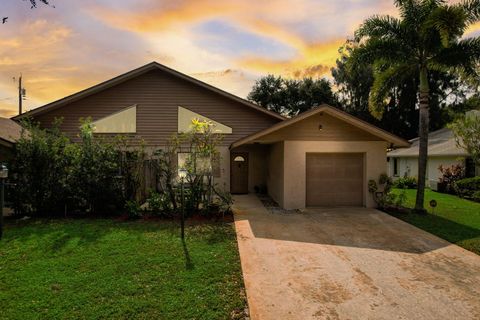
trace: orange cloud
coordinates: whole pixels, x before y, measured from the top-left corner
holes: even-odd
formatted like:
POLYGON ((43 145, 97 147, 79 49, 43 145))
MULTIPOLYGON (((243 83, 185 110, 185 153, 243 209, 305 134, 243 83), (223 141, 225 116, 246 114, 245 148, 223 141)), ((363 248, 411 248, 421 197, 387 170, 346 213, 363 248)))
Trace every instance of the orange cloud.
POLYGON ((108 24, 117 28, 135 32, 158 32, 172 27, 205 19, 217 15, 235 11, 236 6, 232 3, 220 1, 198 0, 193 1, 186 1, 180 2, 167 6, 156 6, 142 9, 136 12, 126 11, 115 11, 110 8, 96 7, 89 9, 93 14, 108 24))
POLYGON ((45 20, 36 20, 22 25, 15 33, 13 37, 5 38, 0 41, 0 66, 2 70, 0 77, 0 115, 5 116, 15 115, 18 109, 18 94, 17 83, 12 80, 22 73, 25 87, 27 92, 27 99, 24 103, 24 108, 27 110, 73 92, 83 87, 88 78, 68 76, 72 72, 77 71, 79 67, 72 67, 69 63, 69 54, 73 49, 68 42, 72 35, 71 30, 62 24, 49 22, 45 20))
POLYGON ((266 58, 256 57, 248 57, 238 61, 239 65, 243 68, 254 70, 266 73, 271 73, 284 75, 297 78, 306 77, 317 77, 329 74, 330 68, 334 66, 336 60, 339 55, 338 48, 344 43, 344 39, 338 39, 325 43, 313 44, 311 45, 304 43, 298 49, 298 54, 291 59, 278 61, 271 60, 266 58))

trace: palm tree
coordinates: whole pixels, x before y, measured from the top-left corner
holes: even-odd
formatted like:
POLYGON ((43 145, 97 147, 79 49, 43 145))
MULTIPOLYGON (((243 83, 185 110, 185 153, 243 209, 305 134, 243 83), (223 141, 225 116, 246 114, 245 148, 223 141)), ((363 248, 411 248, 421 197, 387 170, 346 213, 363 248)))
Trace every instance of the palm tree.
POLYGON ((406 79, 418 79, 419 141, 418 185, 415 208, 419 212, 424 212, 424 196, 426 169, 429 125, 429 74, 436 71, 445 72, 458 72, 470 76, 476 76, 480 59, 480 37, 461 38, 468 27, 480 20, 480 0, 468 0, 455 4, 450 4, 442 0, 394 0, 395 5, 400 11, 400 18, 385 15, 381 16, 374 16, 366 20, 355 33, 355 39, 358 45, 352 52, 350 63, 365 63, 373 65, 374 71, 374 79, 369 98, 369 110, 376 118, 381 118, 386 102, 386 98, 391 89, 406 79))

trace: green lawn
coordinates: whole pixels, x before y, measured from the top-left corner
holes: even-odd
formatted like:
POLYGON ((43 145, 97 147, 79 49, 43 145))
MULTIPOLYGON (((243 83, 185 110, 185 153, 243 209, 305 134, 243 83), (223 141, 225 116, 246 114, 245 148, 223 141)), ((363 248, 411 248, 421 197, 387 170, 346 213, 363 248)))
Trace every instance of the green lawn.
POLYGON ((187 227, 185 244, 180 240, 178 225, 170 222, 95 220, 40 220, 17 224, 11 222, 6 226, 5 237, 0 243, 0 319, 223 319, 240 318, 246 304, 238 252, 234 229, 231 223, 194 225, 187 227))
MULTIPOLYGON (((425 205, 429 212, 427 215, 409 214, 395 214, 395 216, 403 220, 429 232, 478 254, 480 254, 480 203, 473 202, 468 200, 462 199, 456 196, 435 192, 430 190, 426 190, 425 197, 425 205), (433 211, 428 204, 432 198, 436 200, 438 205, 433 211)), ((416 195, 416 190, 406 190, 407 198, 405 206, 413 209, 416 195)), ((395 189, 394 193, 399 194, 403 190, 395 189)))

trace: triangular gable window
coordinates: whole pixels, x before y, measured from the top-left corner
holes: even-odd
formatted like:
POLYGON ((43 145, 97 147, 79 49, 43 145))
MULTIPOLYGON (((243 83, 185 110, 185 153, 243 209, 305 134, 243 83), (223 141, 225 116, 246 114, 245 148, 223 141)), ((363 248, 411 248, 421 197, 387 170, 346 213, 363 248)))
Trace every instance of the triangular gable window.
POLYGON ((190 110, 179 106, 178 109, 178 132, 186 132, 190 130, 192 124, 192 120, 197 119, 201 121, 207 121, 213 123, 213 129, 215 133, 230 134, 232 133, 232 128, 225 125, 219 122, 213 120, 207 117, 201 115, 190 110))
POLYGON ((136 105, 132 106, 124 109, 100 119, 93 122, 94 130, 95 133, 136 133, 136 105))

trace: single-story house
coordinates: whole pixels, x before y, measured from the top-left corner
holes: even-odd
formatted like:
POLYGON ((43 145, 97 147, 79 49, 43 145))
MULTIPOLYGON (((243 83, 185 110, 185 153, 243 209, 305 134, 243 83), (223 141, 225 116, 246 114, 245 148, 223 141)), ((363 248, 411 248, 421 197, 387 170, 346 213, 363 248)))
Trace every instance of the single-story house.
MULTIPOLYGON (((224 138, 219 148, 220 160, 217 168, 213 170, 216 183, 235 194, 253 192, 257 189, 266 189, 271 197, 286 209, 303 208, 307 206, 359 206, 374 207, 374 202, 367 190, 368 179, 377 179, 385 170, 387 161, 386 150, 390 147, 406 147, 410 145, 407 141, 330 106, 323 105, 290 119, 155 62, 144 66, 64 98, 15 117, 15 121, 29 115, 43 126, 49 126, 56 117, 64 117, 60 129, 75 140, 79 130, 79 118, 92 117, 97 134, 119 134, 128 135, 131 145, 143 140, 150 150, 162 148, 173 133, 187 130, 193 118, 213 121, 216 131, 223 134, 224 138)), ((183 155, 179 153, 179 163, 183 155)))
MULTIPOLYGON (((434 182, 438 182, 442 175, 439 169, 440 165, 446 167, 458 164, 465 166, 465 173, 467 177, 478 175, 480 171, 478 167, 476 168, 474 163, 465 150, 457 145, 453 132, 448 127, 429 133, 428 150, 428 154, 426 179, 432 187, 434 182)), ((416 177, 418 172, 419 138, 410 140, 411 146, 408 148, 397 149, 387 153, 388 159, 387 173, 394 179, 401 177, 416 177)))
POLYGON ((22 127, 16 122, 10 119, 0 117, 0 163, 9 161, 13 155, 13 150, 16 142, 21 136, 22 127))

